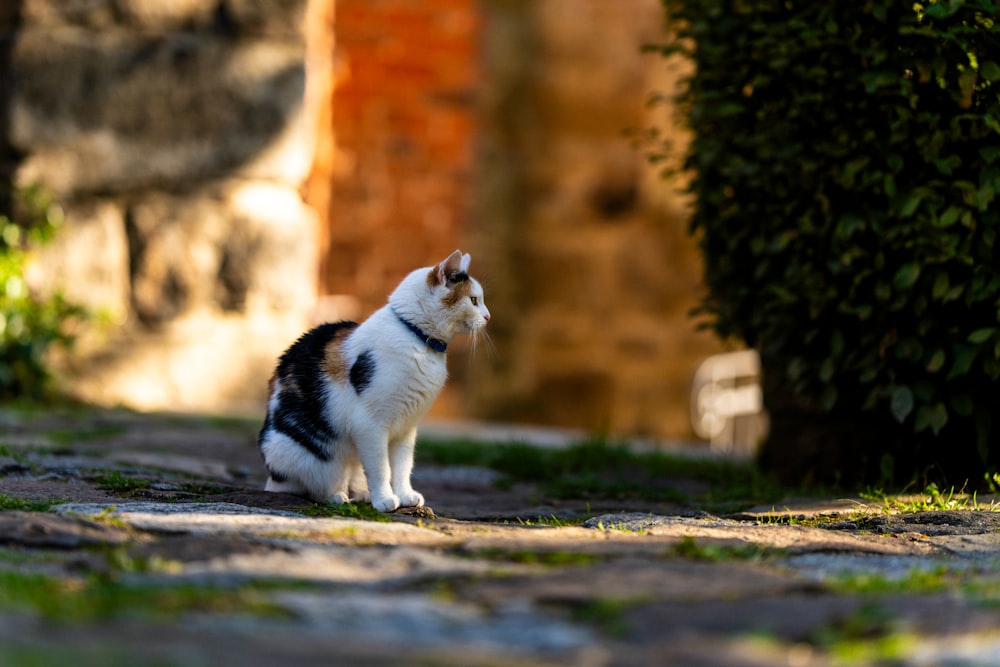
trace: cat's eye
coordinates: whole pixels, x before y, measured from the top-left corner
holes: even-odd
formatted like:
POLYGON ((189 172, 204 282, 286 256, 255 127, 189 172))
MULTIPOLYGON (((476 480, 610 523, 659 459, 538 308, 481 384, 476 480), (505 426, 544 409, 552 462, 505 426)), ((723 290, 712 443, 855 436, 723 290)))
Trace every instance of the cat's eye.
POLYGON ((470 299, 473 306, 478 306, 478 297, 474 296, 470 296, 470 299))

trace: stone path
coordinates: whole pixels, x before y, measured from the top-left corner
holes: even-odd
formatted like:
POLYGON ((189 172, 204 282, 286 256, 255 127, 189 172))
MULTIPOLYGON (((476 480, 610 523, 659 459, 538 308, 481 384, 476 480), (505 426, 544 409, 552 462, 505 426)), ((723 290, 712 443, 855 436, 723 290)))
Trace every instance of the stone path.
POLYGON ((864 501, 790 501, 719 517, 687 504, 549 498, 538 488, 481 468, 421 465, 415 476, 434 511, 396 513, 384 521, 338 516, 293 496, 264 493, 252 425, 235 421, 81 411, 30 414, 0 411, 0 527, 0 665, 343 665, 832 665, 837 664, 1000 665, 1000 516, 985 498, 950 511, 894 512, 864 501))

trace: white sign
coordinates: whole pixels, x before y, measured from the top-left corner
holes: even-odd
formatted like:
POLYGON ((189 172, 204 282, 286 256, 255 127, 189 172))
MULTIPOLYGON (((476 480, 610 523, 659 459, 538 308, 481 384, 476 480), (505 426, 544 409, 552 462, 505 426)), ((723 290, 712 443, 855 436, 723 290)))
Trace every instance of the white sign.
POLYGON ((755 449, 766 430, 766 417, 763 406, 763 398, 760 382, 761 365, 758 353, 753 350, 714 355, 705 360, 696 371, 692 387, 691 410, 692 427, 697 435, 710 441, 713 450, 726 451, 742 450, 747 451, 755 449), (737 428, 740 417, 745 423, 742 428, 737 428))

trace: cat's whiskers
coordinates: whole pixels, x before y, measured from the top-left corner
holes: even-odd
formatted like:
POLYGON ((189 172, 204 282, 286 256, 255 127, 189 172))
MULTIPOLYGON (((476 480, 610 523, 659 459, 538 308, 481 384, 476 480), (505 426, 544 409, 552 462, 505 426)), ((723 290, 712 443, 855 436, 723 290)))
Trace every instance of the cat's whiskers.
POLYGON ((488 352, 490 359, 494 361, 496 354, 495 347, 489 334, 485 327, 481 327, 473 330, 470 337, 471 341, 469 348, 469 354, 470 358, 474 356, 478 349, 480 338, 485 342, 485 346, 488 352))

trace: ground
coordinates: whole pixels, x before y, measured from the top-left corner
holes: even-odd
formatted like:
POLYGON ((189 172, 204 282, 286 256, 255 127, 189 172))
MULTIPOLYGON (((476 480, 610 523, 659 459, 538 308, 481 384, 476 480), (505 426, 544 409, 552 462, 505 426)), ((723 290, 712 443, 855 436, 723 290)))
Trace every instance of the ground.
POLYGON ((0 411, 0 662, 13 665, 217 665, 328 664, 431 665, 826 665, 830 664, 975 665, 1000 663, 1000 514, 991 498, 973 498, 934 491, 906 498, 887 496, 796 498, 782 496, 747 469, 686 454, 670 461, 596 443, 563 449, 423 441, 414 481, 432 508, 382 515, 362 506, 324 507, 290 495, 263 493, 263 468, 254 445, 255 424, 246 421, 76 409, 0 411))

